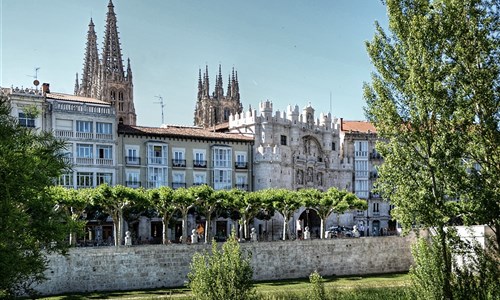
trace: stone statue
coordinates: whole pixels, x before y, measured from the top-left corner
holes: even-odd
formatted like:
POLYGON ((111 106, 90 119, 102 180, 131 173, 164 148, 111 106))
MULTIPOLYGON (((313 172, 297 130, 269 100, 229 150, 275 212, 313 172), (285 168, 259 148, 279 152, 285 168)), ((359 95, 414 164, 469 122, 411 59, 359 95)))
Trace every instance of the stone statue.
POLYGON ((360 232, 359 232, 357 227, 355 224, 353 227, 353 236, 357 238, 360 237, 360 232))
POLYGON ((198 234, 196 230, 197 229, 192 229, 191 239, 191 243, 193 244, 198 243, 198 234))
POLYGON ((251 228, 250 238, 251 242, 257 242, 258 240, 258 238, 255 228, 251 228))
POLYGON ((125 246, 131 246, 132 244, 132 240, 131 233, 130 231, 126 231, 125 236, 125 246))
POLYGON ((305 227, 304 236, 304 240, 306 240, 310 239, 310 234, 309 227, 307 226, 305 227))
POLYGON ((304 171, 301 170, 297 170, 297 184, 303 184, 303 176, 302 172, 304 171))

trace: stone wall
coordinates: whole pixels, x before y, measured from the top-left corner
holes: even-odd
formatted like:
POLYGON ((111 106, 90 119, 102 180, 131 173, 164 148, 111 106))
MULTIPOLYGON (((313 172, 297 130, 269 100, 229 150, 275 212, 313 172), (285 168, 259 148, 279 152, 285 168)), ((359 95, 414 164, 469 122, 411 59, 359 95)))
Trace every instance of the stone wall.
MULTIPOLYGON (((210 245, 199 244, 195 245, 172 244, 167 246, 159 245, 120 247, 75 248, 70 250, 69 255, 65 257, 58 255, 49 256, 50 261, 47 273, 48 280, 36 288, 41 294, 59 294, 64 293, 115 290, 131 290, 168 287, 176 287, 184 285, 189 271, 189 264, 194 253, 206 249, 210 249, 210 245)), ((380 237, 341 239, 264 242, 241 244, 242 248, 252 252, 252 262, 255 280, 275 280, 291 278, 304 278, 316 269, 322 276, 407 272, 412 261, 410 250, 411 238, 395 237, 380 237)))

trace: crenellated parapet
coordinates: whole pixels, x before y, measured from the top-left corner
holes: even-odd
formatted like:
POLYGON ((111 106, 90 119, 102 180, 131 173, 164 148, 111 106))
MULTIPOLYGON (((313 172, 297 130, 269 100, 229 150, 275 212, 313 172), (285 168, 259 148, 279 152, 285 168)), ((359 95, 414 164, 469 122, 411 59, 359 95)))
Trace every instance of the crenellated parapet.
POLYGON ((20 87, 22 88, 12 86, 11 88, 1 88, 2 94, 7 95, 11 94, 12 95, 32 96, 36 96, 38 97, 43 95, 41 90, 37 88, 28 88, 20 87))
POLYGON ((294 127, 304 130, 311 130, 318 133, 323 132, 334 133, 338 135, 340 127, 338 119, 332 116, 331 113, 321 113, 319 118, 315 118, 313 109, 310 104, 303 109, 302 113, 300 113, 298 105, 293 106, 289 105, 285 111, 278 110, 273 112, 273 103, 268 100, 260 102, 259 107, 259 111, 250 109, 251 107, 247 110, 229 117, 229 129, 236 128, 243 126, 247 126, 251 124, 272 124, 277 126, 294 127))

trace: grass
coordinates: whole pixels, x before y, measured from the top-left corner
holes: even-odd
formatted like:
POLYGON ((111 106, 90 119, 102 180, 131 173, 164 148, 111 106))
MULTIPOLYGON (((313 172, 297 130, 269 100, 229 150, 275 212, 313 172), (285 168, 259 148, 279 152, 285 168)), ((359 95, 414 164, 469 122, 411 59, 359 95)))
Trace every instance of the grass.
MULTIPOLYGON (((404 299, 403 295, 410 282, 409 274, 383 274, 385 275, 338 277, 325 277, 324 282, 325 290, 331 299, 404 299)), ((72 300, 95 299, 130 299, 134 300, 143 299, 174 299, 178 300, 189 299, 191 294, 189 289, 185 288, 172 288, 170 289, 163 289, 132 291, 99 292, 84 294, 63 295, 41 298, 47 300, 72 300)), ((261 299, 277 300, 278 299, 307 299, 307 293, 311 288, 308 277, 303 279, 277 281, 259 282, 255 283, 256 290, 261 299)))

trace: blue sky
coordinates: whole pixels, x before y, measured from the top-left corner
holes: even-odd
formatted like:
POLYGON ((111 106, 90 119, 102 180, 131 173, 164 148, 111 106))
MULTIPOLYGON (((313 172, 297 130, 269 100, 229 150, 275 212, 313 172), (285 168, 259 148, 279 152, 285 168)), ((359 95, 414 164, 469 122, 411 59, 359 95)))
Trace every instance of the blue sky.
MULTIPOLYGON (((212 92, 219 63, 221 64, 225 89, 227 78, 233 67, 238 71, 241 98, 245 111, 250 106, 257 109, 260 102, 268 99, 273 102, 274 110, 284 111, 288 104, 297 105, 301 108, 311 102, 317 113, 331 111, 332 115, 351 120, 365 120, 363 111, 362 84, 369 81, 373 69, 365 49, 365 41, 373 39, 375 20, 387 27, 386 10, 379 0, 326 0, 322 1, 268 0, 243 1, 217 0, 207 1, 195 0, 114 0, 124 61, 130 56, 134 79, 134 99, 139 126, 160 126, 161 112, 156 96, 161 95, 165 102, 165 123, 173 124, 192 125, 197 92, 198 69, 208 65, 212 92)), ((73 94, 76 72, 81 73, 88 25, 92 16, 100 46, 103 40, 108 0, 0 0, 0 87, 20 86, 31 87, 35 68, 39 67, 38 80, 50 83, 52 91, 73 94)))

